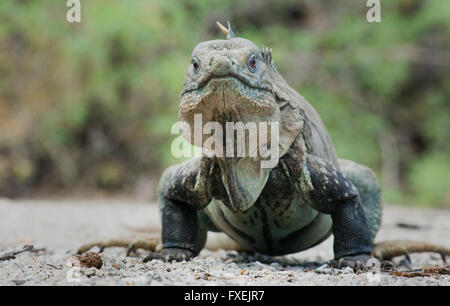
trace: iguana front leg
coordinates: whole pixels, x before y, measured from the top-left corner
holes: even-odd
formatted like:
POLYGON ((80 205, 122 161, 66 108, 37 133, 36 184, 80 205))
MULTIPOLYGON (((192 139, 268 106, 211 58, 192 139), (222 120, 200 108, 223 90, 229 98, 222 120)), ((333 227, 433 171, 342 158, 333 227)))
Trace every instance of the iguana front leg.
POLYGON ((212 173, 213 162, 207 158, 195 158, 170 168, 163 173, 158 189, 158 195, 160 203, 162 230, 161 236, 163 248, 161 252, 156 253, 152 252, 143 260, 159 259, 170 261, 174 260, 177 261, 188 260, 197 255, 205 245, 207 234, 207 229, 199 220, 199 211, 211 202, 211 195, 210 186, 213 185, 212 173))
POLYGON ((362 207, 360 198, 357 190, 349 179, 344 176, 334 165, 327 161, 311 155, 308 155, 305 161, 312 187, 308 195, 310 199, 310 204, 318 211, 332 215, 333 225, 332 229, 334 237, 334 259, 331 264, 337 267, 349 266, 355 268, 364 269, 367 261, 371 256, 372 244, 372 239, 366 217, 362 207))
POLYGON ((164 205, 162 205, 162 235, 161 233, 163 250, 160 252, 151 252, 144 260, 144 262, 154 259, 161 259, 167 261, 176 261, 189 260, 199 253, 205 242, 206 236, 199 233, 199 225, 197 213, 197 210, 186 203, 168 199, 164 199, 164 205))

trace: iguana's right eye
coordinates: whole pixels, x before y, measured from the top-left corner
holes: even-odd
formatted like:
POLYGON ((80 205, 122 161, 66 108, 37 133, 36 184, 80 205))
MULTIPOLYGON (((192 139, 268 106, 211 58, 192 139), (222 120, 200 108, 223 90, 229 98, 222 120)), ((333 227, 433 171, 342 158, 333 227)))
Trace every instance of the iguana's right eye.
POLYGON ((257 67, 256 58, 256 56, 255 55, 251 55, 248 62, 248 68, 251 72, 255 72, 257 67))
POLYGON ((197 72, 200 66, 197 60, 196 59, 192 59, 191 62, 195 73, 196 72, 197 72))

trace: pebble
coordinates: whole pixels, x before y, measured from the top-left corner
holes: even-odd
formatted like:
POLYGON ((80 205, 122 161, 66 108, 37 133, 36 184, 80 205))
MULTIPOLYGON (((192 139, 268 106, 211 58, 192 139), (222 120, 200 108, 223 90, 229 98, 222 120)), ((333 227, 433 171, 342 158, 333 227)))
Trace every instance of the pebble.
POLYGON ((328 275, 332 274, 332 268, 327 264, 325 264, 321 266, 315 270, 316 273, 321 274, 328 274, 328 275))
POLYGON ((223 278, 227 279, 231 279, 235 278, 235 275, 232 273, 225 273, 221 276, 223 276, 223 278))
POLYGON ((354 270, 350 267, 346 267, 342 269, 341 268, 341 273, 344 274, 353 274, 354 272, 354 270))

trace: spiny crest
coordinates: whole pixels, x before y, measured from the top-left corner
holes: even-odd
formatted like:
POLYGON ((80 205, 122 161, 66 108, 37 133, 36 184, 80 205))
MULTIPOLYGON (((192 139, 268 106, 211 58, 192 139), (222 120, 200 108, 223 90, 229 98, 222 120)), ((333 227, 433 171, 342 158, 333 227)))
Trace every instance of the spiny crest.
POLYGON ((231 29, 230 23, 231 22, 227 21, 228 25, 228 29, 223 26, 220 22, 216 21, 216 23, 220 30, 226 35, 227 35, 227 39, 235 38, 235 35, 231 29))
POLYGON ((272 56, 272 49, 270 49, 266 46, 263 46, 262 51, 262 56, 264 60, 267 65, 273 65, 272 56))

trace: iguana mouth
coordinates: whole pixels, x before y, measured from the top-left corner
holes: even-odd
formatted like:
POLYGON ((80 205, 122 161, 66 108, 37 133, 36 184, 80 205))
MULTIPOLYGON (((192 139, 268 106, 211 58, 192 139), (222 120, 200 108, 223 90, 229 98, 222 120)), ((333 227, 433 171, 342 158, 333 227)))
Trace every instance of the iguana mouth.
POLYGON ((254 80, 246 76, 236 73, 232 72, 225 75, 216 75, 214 72, 200 79, 198 83, 187 87, 183 90, 180 96, 182 97, 186 94, 191 92, 198 91, 206 87, 212 80, 229 79, 233 79, 241 83, 245 86, 249 87, 256 90, 262 90, 267 92, 273 95, 273 90, 266 85, 260 82, 254 80))

